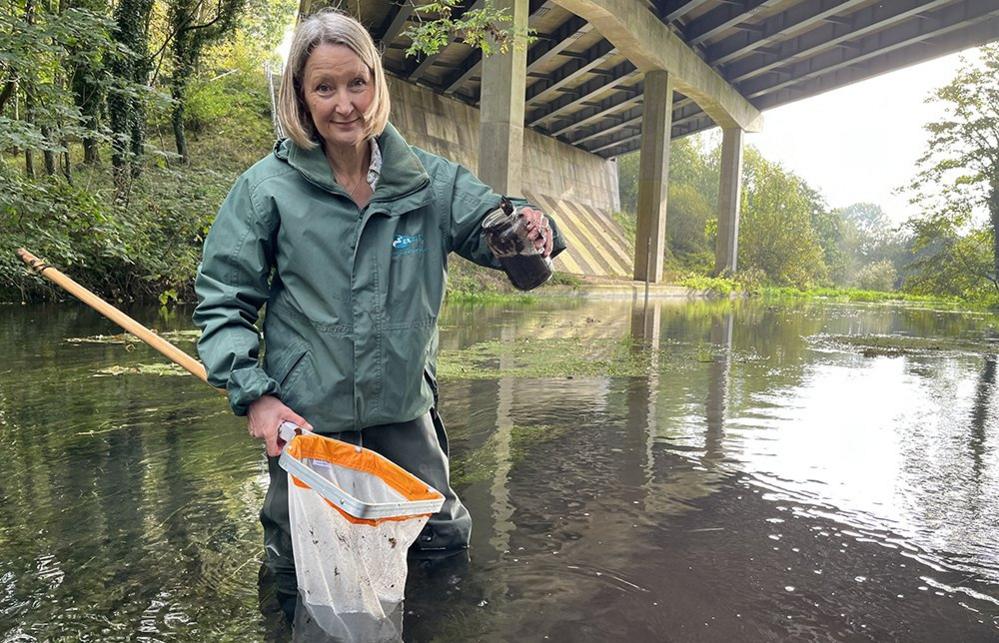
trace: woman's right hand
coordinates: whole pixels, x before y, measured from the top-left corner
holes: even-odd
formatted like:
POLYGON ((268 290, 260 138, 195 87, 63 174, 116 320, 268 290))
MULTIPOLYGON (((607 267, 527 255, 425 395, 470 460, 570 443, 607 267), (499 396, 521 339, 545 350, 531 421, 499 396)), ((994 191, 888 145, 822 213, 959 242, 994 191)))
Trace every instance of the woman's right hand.
POLYGON ((304 429, 312 430, 312 426, 303 418, 281 402, 277 397, 265 395, 248 405, 248 431, 250 435, 264 441, 268 456, 278 456, 281 452, 278 435, 280 425, 286 421, 304 429))

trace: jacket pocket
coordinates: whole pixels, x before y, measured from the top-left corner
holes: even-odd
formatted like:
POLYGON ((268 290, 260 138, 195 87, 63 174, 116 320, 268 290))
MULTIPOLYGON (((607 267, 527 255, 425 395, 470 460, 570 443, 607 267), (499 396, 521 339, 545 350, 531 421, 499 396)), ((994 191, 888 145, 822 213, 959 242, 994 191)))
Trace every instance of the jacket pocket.
POLYGON ((297 355, 291 362, 290 366, 280 379, 278 380, 282 389, 289 389, 293 388, 294 383, 298 380, 310 361, 310 356, 307 350, 297 355))
POLYGON ((433 397, 429 384, 425 377, 429 347, 436 328, 436 319, 428 318, 427 320, 401 328, 384 331, 381 338, 382 348, 382 369, 385 374, 382 392, 382 399, 385 412, 396 418, 413 417, 423 411, 425 403, 433 397))
POLYGON ((270 374, 279 384, 280 396, 285 403, 290 405, 289 400, 302 398, 301 384, 308 385, 308 378, 303 380, 303 375, 312 368, 312 361, 308 345, 302 341, 294 343, 286 349, 282 349, 282 354, 275 360, 276 364, 270 374))

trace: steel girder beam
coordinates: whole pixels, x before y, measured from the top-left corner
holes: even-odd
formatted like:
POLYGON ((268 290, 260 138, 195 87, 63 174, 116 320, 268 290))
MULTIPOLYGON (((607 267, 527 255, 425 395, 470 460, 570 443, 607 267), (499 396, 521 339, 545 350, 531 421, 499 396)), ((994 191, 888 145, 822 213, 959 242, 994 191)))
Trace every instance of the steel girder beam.
POLYGON ((691 45, 700 45, 722 32, 741 23, 752 21, 757 14, 784 0, 748 0, 747 2, 723 3, 707 12, 702 16, 690 22, 683 30, 686 41, 691 45))
POLYGON ((754 29, 745 29, 715 44, 708 45, 705 50, 707 60, 713 65, 724 65, 755 50, 787 39, 786 33, 791 30, 800 32, 811 26, 835 16, 840 15, 867 0, 807 0, 791 6, 785 11, 767 18, 754 29))
POLYGON ((854 65, 882 57, 895 50, 942 36, 999 15, 999 6, 979 0, 964 0, 933 12, 914 16, 910 20, 862 38, 850 47, 828 51, 800 62, 788 64, 785 78, 758 77, 740 85, 746 96, 753 99, 823 76, 854 65))
POLYGON ((637 71, 632 63, 625 61, 611 69, 608 75, 589 80, 573 90, 566 91, 564 95, 539 108, 535 109, 527 115, 526 124, 531 127, 535 127, 539 124, 575 106, 583 103, 597 93, 611 89, 629 80, 637 71))
POLYGON ((406 23, 414 11, 414 6, 409 2, 401 4, 395 4, 389 14, 379 35, 378 40, 386 47, 392 43, 401 33, 405 27, 406 23))
POLYGON ((760 112, 664 24, 639 0, 554 0, 557 4, 588 21, 642 72, 660 69, 671 71, 675 77, 675 89, 698 102, 717 123, 725 127, 739 127, 748 131, 758 131, 762 124, 760 112))
POLYGON ((553 72, 550 76, 531 85, 527 90, 525 101, 527 105, 541 101, 552 96, 577 78, 593 70, 604 62, 607 58, 617 52, 611 43, 602 39, 577 57, 572 58, 553 72))
POLYGON ((881 32, 887 27, 903 22, 923 13, 953 2, 953 0, 894 0, 893 2, 874 5, 855 12, 848 17, 850 25, 845 25, 840 22, 825 24, 777 46, 771 52, 758 52, 724 67, 725 77, 735 84, 787 66, 791 60, 819 54, 868 35, 881 32))
POLYGON ((872 52, 854 52, 851 58, 823 68, 821 73, 810 74, 796 80, 793 85, 785 83, 762 92, 756 101, 762 108, 771 107, 840 87, 861 80, 966 48, 999 40, 999 7, 983 9, 984 5, 977 0, 966 0, 954 8, 954 13, 949 24, 941 24, 927 31, 923 36, 899 40, 895 45, 872 52), (983 21, 981 12, 989 17, 983 21), (964 20, 957 16, 964 12, 964 20))

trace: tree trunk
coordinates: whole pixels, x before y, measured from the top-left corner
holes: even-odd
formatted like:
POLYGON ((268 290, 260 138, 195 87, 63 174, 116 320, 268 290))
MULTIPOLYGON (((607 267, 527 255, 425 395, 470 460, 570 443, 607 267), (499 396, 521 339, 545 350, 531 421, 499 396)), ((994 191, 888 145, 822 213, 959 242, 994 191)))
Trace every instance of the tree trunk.
POLYGON ((68 184, 72 184, 72 174, 71 161, 69 147, 69 141, 63 138, 62 145, 65 151, 61 155, 61 170, 68 184))
MULTIPOLYGON (((47 176, 51 176, 55 174, 56 170, 56 162, 55 153, 47 147, 43 151, 43 157, 45 170, 47 176)), ((51 128, 47 126, 41 128, 42 134, 46 141, 47 146, 52 146, 51 145, 51 128)))
MULTIPOLYGON (((25 81, 24 85, 25 93, 25 120, 29 123, 33 123, 35 114, 35 105, 33 93, 31 85, 25 81)), ((25 171, 28 178, 35 179, 36 175, 34 164, 34 157, 32 147, 25 147, 25 171)))
POLYGON ((6 104, 14 94, 15 85, 16 81, 11 80, 4 83, 3 89, 0 92, 0 113, 2 113, 6 104))
POLYGON ((34 167, 33 151, 29 148, 25 148, 24 152, 25 156, 25 173, 28 179, 35 179, 36 175, 34 167))
POLYGON ((183 164, 190 164, 190 159, 183 120, 184 116, 184 109, 183 104, 178 103, 173 107, 172 122, 177 152, 181 157, 183 164))
POLYGON ((100 163, 99 149, 96 140, 91 137, 84 137, 82 141, 83 151, 83 163, 90 165, 96 165, 100 163))
POLYGON ((997 168, 991 180, 990 191, 988 201, 993 237, 993 283, 999 290, 999 168, 997 168))
MULTIPOLYGON (((112 160, 116 187, 121 195, 127 187, 128 178, 138 176, 141 170, 141 158, 144 128, 144 108, 142 99, 124 95, 120 92, 112 92, 108 99, 109 119, 112 131, 112 160)), ((110 68, 113 75, 127 85, 143 85, 147 82, 149 63, 147 55, 148 39, 147 24, 153 1, 149 0, 121 0, 115 11, 114 40, 136 53, 136 57, 120 56, 113 59, 110 68)))
POLYGON ((187 66, 180 61, 175 61, 175 68, 171 84, 171 92, 174 103, 172 111, 172 124, 177 153, 181 156, 183 164, 189 164, 190 160, 184 122, 186 91, 188 72, 187 66))
POLYGON ((137 178, 141 175, 143 159, 145 134, 145 107, 142 99, 136 99, 131 120, 130 135, 130 172, 132 179, 137 178))
MULTIPOLYGON (((23 84, 25 99, 25 120, 29 123, 34 123, 35 119, 35 102, 33 92, 34 89, 30 78, 26 78, 23 84)), ((32 179, 36 178, 34 163, 33 150, 29 147, 25 147, 25 172, 28 178, 32 179)), ((29 25, 34 24, 35 5, 33 0, 27 0, 25 4, 25 22, 29 25)))
MULTIPOLYGON (((75 104, 80 111, 85 132, 82 137, 83 157, 83 163, 90 165, 96 165, 100 162, 98 145, 95 135, 100 125, 100 117, 101 105, 104 93, 99 83, 92 78, 100 72, 100 64, 88 61, 74 63, 67 71, 69 75, 68 85, 70 86, 75 104)), ((85 3, 80 3, 81 8, 88 8, 85 3)))

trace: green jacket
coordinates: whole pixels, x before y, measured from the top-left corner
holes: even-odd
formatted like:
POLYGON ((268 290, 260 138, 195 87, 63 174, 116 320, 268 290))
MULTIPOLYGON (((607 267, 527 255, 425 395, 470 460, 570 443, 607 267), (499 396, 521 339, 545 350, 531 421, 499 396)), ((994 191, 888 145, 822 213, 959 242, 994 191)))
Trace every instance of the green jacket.
MULTIPOLYGON (((336 182, 321 147, 307 152, 286 139, 238 179, 222 206, 206 240, 195 288, 200 301, 193 318, 203 332, 197 348, 213 385, 226 388, 233 411, 242 416, 250 403, 265 394, 275 395, 325 433, 409 420, 424 414, 434 403, 438 316, 445 294, 447 257, 451 250, 480 265, 499 268, 481 234, 480 220, 499 205, 501 197, 459 165, 408 145, 390 123, 378 140, 384 163, 371 203, 360 210, 336 182), (262 365, 259 360, 260 338, 256 325, 260 309, 267 304, 263 328, 266 347, 262 365)), ((553 221, 556 253, 565 246, 553 221)))

